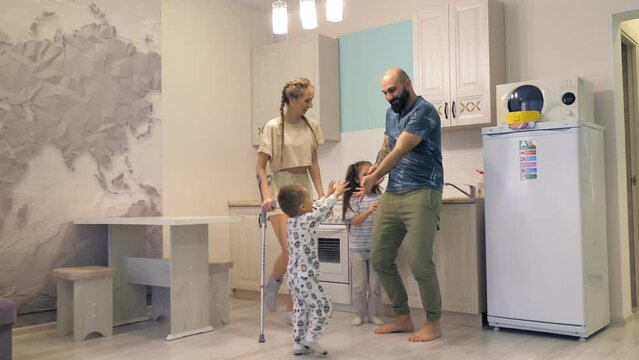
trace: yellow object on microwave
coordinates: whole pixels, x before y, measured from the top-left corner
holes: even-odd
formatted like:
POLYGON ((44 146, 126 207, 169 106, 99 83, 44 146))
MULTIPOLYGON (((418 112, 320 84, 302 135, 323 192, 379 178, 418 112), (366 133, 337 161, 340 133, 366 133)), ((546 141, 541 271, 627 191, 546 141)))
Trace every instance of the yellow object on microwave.
POLYGON ((541 113, 538 111, 515 111, 507 113, 507 124, 509 125, 517 123, 522 123, 539 120, 541 117, 541 113))

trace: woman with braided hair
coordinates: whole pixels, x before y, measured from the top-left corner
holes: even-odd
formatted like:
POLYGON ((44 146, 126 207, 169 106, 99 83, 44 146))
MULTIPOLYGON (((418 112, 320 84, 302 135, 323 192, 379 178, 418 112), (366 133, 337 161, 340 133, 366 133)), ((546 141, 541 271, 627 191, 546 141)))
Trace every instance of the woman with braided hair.
MULTIPOLYGON (((319 165, 317 155, 317 148, 324 140, 319 124, 313 119, 307 119, 304 114, 313 106, 314 88, 307 78, 294 78, 285 84, 281 93, 280 116, 269 121, 265 126, 258 150, 256 170, 258 174, 263 197, 262 210, 269 212, 269 218, 282 251, 275 261, 272 272, 265 287, 266 299, 266 307, 271 311, 276 311, 277 305, 277 294, 287 269, 288 259, 288 246, 286 226, 288 217, 279 209, 273 209, 271 205, 272 199, 277 199, 278 191, 282 186, 290 184, 298 184, 303 186, 312 194, 312 186, 316 189, 318 198, 324 197, 319 165), (269 186, 267 179, 267 164, 270 168, 272 179, 269 186)), ((292 315, 293 303, 289 294, 287 310, 287 321, 292 325, 292 315)))

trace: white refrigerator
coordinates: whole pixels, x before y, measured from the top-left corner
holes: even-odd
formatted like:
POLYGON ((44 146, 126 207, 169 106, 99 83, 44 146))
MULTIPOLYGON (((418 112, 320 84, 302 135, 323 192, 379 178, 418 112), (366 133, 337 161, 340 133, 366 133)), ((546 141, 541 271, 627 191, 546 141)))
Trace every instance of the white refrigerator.
POLYGON ((603 128, 595 124, 575 121, 538 122, 534 128, 525 130, 513 130, 507 127, 482 128, 485 179, 487 308, 489 326, 512 328, 577 336, 583 340, 609 323, 609 304, 604 169, 603 128))

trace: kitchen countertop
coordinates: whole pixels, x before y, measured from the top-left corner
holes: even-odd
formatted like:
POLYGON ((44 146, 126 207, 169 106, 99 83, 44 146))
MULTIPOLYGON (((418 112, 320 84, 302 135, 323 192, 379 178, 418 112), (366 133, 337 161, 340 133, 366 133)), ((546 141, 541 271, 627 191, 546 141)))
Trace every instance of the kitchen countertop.
POLYGON ((261 202, 257 200, 232 200, 228 201, 228 206, 231 207, 257 207, 261 206, 261 202))
POLYGON ((444 198, 442 201, 443 204, 472 204, 483 201, 483 198, 479 198, 459 197, 451 197, 449 198, 444 198))
MULTIPOLYGON (((442 202, 444 204, 473 204, 483 200, 482 198, 454 197, 449 198, 444 198, 442 202)), ((231 200, 227 202, 229 207, 259 207, 261 204, 261 202, 257 200, 231 200)))

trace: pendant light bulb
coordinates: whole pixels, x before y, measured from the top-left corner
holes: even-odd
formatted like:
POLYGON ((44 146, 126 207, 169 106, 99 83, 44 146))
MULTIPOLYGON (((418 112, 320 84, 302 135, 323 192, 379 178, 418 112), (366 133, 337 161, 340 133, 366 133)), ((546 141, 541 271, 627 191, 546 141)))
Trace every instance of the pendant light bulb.
POLYGON ((327 0, 326 5, 326 20, 330 22, 338 22, 342 21, 343 13, 343 0, 327 0))
POLYGON ((300 15, 302 23, 302 29, 312 29, 317 28, 317 14, 314 0, 300 0, 300 15))
POLYGON ((287 34, 288 30, 288 25, 287 4, 286 2, 279 0, 272 3, 272 18, 273 34, 281 35, 282 34, 287 34))

